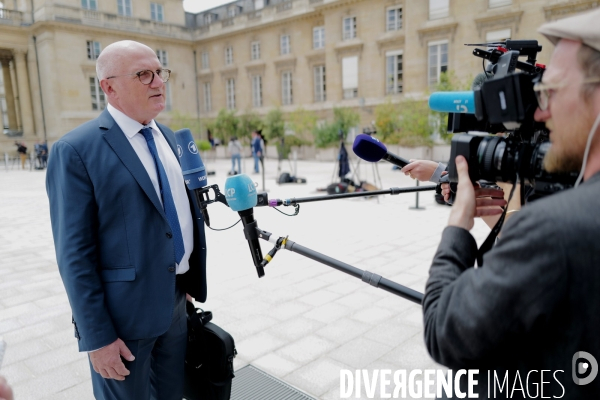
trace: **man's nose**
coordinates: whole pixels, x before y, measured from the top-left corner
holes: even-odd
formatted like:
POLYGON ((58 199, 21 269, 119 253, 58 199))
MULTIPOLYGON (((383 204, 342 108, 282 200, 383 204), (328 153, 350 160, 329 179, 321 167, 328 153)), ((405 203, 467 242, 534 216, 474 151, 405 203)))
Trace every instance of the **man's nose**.
POLYGON ((534 115, 534 119, 539 122, 543 122, 550 118, 550 113, 549 108, 545 110, 542 110, 538 107, 535 112, 534 115))

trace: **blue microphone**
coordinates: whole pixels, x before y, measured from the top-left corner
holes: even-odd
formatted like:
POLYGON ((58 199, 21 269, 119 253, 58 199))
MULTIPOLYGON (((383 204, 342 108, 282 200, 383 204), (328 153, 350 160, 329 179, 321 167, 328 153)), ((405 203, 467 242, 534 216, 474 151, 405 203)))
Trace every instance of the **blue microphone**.
POLYGON ((190 130, 186 128, 174 132, 177 145, 177 150, 185 183, 188 189, 194 192, 194 198, 207 226, 210 226, 209 216, 205 206, 198 200, 202 198, 201 189, 207 185, 207 179, 206 170, 190 130))
POLYGON ((264 269, 261 264, 263 260, 262 252, 257 231, 257 223, 254 219, 253 213, 253 209, 257 204, 257 194, 255 184, 249 176, 245 174, 240 174, 234 176, 228 177, 225 183, 225 195, 228 205, 233 211, 237 211, 241 218, 244 228, 244 233, 249 246, 254 264, 256 268, 259 278, 265 275, 264 269))
POLYGON ((375 138, 366 134, 359 134, 355 139, 353 146, 354 153, 360 158, 370 162, 377 162, 383 159, 402 168, 411 162, 388 151, 385 145, 375 138))
POLYGON ((462 113, 475 114, 475 100, 473 91, 464 91, 460 92, 436 92, 431 94, 429 98, 429 106, 431 110, 440 112, 457 113, 462 113))

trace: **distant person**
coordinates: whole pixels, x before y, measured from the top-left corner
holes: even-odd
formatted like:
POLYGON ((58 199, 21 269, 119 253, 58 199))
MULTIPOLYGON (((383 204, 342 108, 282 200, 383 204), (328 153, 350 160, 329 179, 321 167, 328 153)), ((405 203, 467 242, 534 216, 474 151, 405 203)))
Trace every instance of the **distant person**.
POLYGON ((45 162, 44 158, 47 158, 47 148, 42 142, 38 140, 35 144, 34 146, 34 150, 36 154, 37 165, 36 169, 44 169, 45 167, 45 162))
POLYGON ((259 173, 259 160, 261 160, 263 153, 262 140, 260 134, 255 130, 252 134, 252 140, 251 145, 252 149, 252 153, 254 160, 254 173, 259 173))
POLYGON ((228 145, 228 150, 230 154, 231 158, 232 166, 231 170, 230 175, 241 174, 241 156, 242 146, 236 136, 232 136, 228 145), (238 165, 238 170, 235 169, 236 160, 238 165))
POLYGON ((20 142, 16 141, 15 144, 17 147, 17 151, 19 154, 21 162, 21 165, 22 169, 25 169, 25 164, 27 157, 27 148, 23 142, 20 142))
POLYGON ((48 152, 48 148, 47 141, 45 141, 41 143, 42 155, 42 167, 45 168, 47 167, 48 152))

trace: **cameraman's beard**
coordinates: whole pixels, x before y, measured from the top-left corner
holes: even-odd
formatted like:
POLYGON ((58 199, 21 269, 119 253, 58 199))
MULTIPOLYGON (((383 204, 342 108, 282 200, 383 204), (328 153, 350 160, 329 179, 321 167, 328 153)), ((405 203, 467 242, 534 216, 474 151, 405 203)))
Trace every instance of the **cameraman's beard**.
POLYGON ((553 151, 553 146, 550 147, 543 160, 543 169, 550 173, 559 173, 578 172, 581 168, 583 160, 583 151, 579 154, 557 154, 557 151, 553 151))

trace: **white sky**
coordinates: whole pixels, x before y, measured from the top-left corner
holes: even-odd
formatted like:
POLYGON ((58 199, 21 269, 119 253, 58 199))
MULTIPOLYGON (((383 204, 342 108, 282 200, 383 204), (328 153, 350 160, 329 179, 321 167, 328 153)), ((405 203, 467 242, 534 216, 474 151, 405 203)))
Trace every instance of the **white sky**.
POLYGON ((183 0, 183 6, 186 11, 190 12, 195 13, 203 11, 234 1, 235 0, 183 0))

